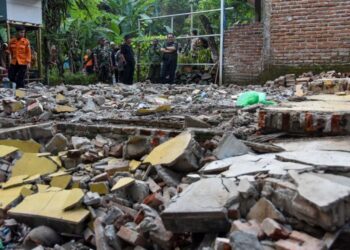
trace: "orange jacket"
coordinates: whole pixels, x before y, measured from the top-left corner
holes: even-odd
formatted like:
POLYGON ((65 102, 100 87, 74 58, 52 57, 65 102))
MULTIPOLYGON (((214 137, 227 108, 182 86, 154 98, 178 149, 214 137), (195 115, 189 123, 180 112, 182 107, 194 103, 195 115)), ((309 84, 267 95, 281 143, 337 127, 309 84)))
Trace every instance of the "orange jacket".
POLYGON ((25 38, 20 38, 19 40, 16 38, 10 39, 9 48, 11 56, 11 64, 16 65, 17 63, 20 65, 27 65, 31 63, 31 51, 30 44, 29 40, 25 38))

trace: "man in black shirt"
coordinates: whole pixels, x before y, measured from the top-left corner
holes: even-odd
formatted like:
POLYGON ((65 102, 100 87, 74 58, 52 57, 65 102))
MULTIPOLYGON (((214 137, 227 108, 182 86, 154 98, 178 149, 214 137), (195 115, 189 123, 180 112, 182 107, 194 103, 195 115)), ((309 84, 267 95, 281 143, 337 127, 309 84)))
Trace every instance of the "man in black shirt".
POLYGON ((163 51, 163 59, 162 78, 162 82, 164 83, 168 83, 173 84, 175 79, 175 74, 177 66, 177 55, 178 45, 175 41, 175 37, 174 34, 170 33, 167 36, 167 40, 161 50, 162 53, 163 51))
POLYGON ((132 47, 131 48, 132 39, 131 35, 126 35, 124 38, 124 42, 121 46, 121 53, 123 58, 124 64, 124 70, 122 76, 122 80, 121 78, 122 83, 129 85, 133 84, 133 78, 135 67, 135 62, 134 53, 132 47))

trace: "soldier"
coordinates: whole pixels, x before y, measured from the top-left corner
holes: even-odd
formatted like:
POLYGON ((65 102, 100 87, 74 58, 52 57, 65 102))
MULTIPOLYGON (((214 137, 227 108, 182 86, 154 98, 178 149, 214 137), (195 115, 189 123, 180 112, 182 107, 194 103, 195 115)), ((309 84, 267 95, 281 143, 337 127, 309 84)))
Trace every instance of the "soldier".
POLYGON ((100 38, 99 41, 99 46, 97 46, 94 50, 94 69, 98 74, 98 78, 100 82, 106 83, 110 83, 111 75, 112 64, 111 59, 111 54, 110 49, 106 46, 106 42, 104 38, 100 38))
POLYGON ((156 38, 155 40, 153 40, 151 47, 150 47, 148 52, 150 63, 149 73, 148 77, 152 83, 159 83, 160 78, 161 66, 162 57, 160 49, 161 49, 159 42, 156 38))

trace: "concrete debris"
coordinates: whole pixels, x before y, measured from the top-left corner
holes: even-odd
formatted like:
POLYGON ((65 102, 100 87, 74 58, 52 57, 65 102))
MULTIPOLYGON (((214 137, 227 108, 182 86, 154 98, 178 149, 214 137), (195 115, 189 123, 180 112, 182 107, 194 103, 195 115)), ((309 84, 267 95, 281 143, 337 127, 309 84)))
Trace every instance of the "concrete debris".
POLYGON ((172 201, 162 214, 162 218, 165 226, 168 230, 178 233, 183 232, 219 232, 228 231, 230 224, 228 218, 228 211, 238 200, 238 194, 237 187, 233 181, 227 179, 217 178, 211 178, 207 179, 203 179, 191 185, 176 197, 172 201))
POLYGON ((230 157, 244 155, 248 153, 249 151, 247 147, 245 144, 238 140, 234 135, 229 135, 229 134, 224 136, 222 140, 214 151, 213 153, 216 158, 221 160, 230 157))
POLYGON ((0 241, 6 249, 111 249, 213 249, 222 250, 243 249, 347 249, 349 245, 350 163, 348 112, 350 82, 346 75, 329 72, 321 74, 287 75, 261 86, 171 85, 136 84, 132 86, 117 85, 63 86, 48 87, 32 82, 25 91, 17 91, 15 97, 12 90, 0 89, 0 241), (251 90, 263 92, 277 104, 269 107, 258 105, 242 109, 235 106, 235 101, 240 93, 251 90), (336 137, 322 137, 325 135, 343 135, 336 137))

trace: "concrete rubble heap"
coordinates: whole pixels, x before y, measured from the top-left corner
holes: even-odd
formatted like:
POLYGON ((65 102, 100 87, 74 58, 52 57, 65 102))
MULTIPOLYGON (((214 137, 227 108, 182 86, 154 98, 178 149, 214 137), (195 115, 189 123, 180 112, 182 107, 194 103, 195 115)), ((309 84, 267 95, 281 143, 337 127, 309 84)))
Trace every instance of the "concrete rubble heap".
MULTIPOLYGON (((329 72, 322 77, 311 76, 304 81, 293 75, 281 77, 264 87, 226 87, 190 85, 186 86, 173 86, 137 85, 131 87, 98 85, 88 86, 59 86, 50 88, 32 83, 28 89, 17 91, 14 98, 12 90, 0 89, 2 104, 0 139, 0 250, 2 245, 9 249, 99 249, 103 250, 136 249, 203 249, 228 250, 265 249, 290 250, 347 249, 350 244, 350 134, 330 137, 305 137, 310 135, 306 130, 302 139, 287 131, 263 134, 258 119, 270 107, 238 108, 233 105, 238 93, 249 90, 265 91, 269 98, 277 102, 275 109, 296 102, 299 81, 303 86, 322 78, 341 79, 342 75, 329 72)), ((317 97, 328 95, 330 99, 339 95, 321 92, 317 97)), ((316 94, 306 92, 302 96, 308 98, 316 94)), ((308 103, 307 99, 297 99, 301 103, 308 103)))

